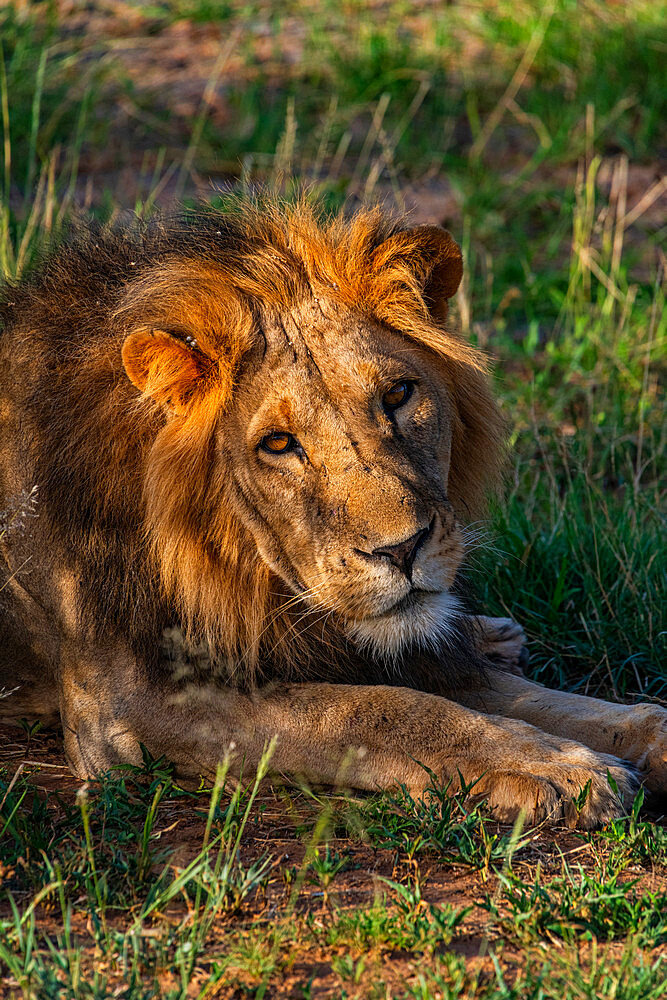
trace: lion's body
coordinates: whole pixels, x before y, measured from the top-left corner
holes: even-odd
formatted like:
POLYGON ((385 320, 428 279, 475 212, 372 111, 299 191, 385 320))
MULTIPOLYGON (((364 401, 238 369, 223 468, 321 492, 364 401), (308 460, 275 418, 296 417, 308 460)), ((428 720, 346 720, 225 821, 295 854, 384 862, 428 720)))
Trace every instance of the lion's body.
MULTIPOLYGON (((189 220, 121 234, 82 232, 28 280, 4 293, 0 342, 0 511, 6 511, 0 543, 0 687, 11 693, 0 704, 15 715, 61 713, 71 765, 81 774, 136 756, 139 740, 176 757, 185 770, 211 769, 232 741, 254 760, 261 740, 279 734, 279 768, 331 781, 350 746, 378 743, 379 763, 366 762, 353 782, 364 788, 412 777, 402 753, 429 756, 429 740, 470 747, 470 731, 489 733, 489 718, 437 697, 464 688, 471 703, 483 699, 484 673, 497 658, 511 672, 522 648, 519 630, 465 617, 458 608, 455 586, 466 543, 463 521, 480 510, 485 490, 498 484, 503 429, 478 355, 445 329, 446 303, 461 279, 460 253, 450 237, 436 229, 403 230, 374 212, 324 226, 307 210, 246 210, 234 217, 205 212, 189 220), (162 635, 174 625, 211 652, 198 675, 176 677, 160 653, 162 635), (431 696, 430 710, 445 715, 412 744, 412 731, 397 739, 399 761, 387 762, 381 725, 406 727, 406 705, 431 696), (318 765, 305 740, 313 728, 330 748, 318 765)), ((497 797, 499 813, 532 794, 514 779, 497 797)), ((444 773, 456 773, 469 750, 445 753, 444 773)), ((591 822, 610 808, 602 788, 598 803, 591 822)), ((490 758, 473 752, 468 772, 490 758)))

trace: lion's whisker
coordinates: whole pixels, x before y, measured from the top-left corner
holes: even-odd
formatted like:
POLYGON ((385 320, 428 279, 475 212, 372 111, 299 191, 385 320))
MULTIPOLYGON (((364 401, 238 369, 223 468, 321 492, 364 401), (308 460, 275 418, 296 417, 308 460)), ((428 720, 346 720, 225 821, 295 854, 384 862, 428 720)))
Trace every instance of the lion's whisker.
MULTIPOLYGON (((280 617, 285 613, 286 609, 299 603, 295 598, 274 611, 271 615, 263 628, 248 645, 246 650, 239 659, 241 663, 248 658, 253 652, 257 650, 262 639, 280 617)), ((316 609, 318 605, 315 605, 304 614, 316 609)), ((300 598, 305 595, 299 595, 300 598)))

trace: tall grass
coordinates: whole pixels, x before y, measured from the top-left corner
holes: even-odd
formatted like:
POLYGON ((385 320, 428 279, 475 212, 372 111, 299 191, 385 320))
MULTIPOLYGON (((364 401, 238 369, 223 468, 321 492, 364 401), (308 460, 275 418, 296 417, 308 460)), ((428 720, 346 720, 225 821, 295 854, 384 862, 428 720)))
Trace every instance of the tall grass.
MULTIPOLYGON (((520 373, 500 390, 513 426, 514 480, 506 502, 495 512, 496 547, 481 557, 480 583, 491 606, 522 619, 534 641, 533 671, 542 681, 625 698, 633 691, 664 697, 667 691, 664 670, 667 602, 661 480, 665 470, 664 398, 658 378, 665 348, 663 269, 658 257, 649 287, 631 282, 624 258, 624 238, 627 225, 627 162, 618 160, 611 199, 598 205, 594 180, 599 161, 594 156, 576 183, 568 283, 557 316, 547 334, 535 326, 527 343, 503 345, 508 362, 521 357, 520 373)), ((643 195, 646 206, 659 193, 656 185, 643 195)))

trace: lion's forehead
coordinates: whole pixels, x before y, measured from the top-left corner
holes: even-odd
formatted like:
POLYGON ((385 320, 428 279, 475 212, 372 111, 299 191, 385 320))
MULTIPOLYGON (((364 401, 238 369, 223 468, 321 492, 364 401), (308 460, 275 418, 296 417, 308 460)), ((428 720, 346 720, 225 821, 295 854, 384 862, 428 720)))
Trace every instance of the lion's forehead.
POLYGON ((427 372, 428 365, 424 352, 401 335, 381 325, 371 317, 327 303, 320 308, 317 301, 308 300, 288 311, 266 311, 260 319, 263 348, 260 357, 239 376, 239 388, 248 390, 245 403, 256 407, 271 405, 275 408, 275 416, 286 420, 315 415, 333 419, 330 403, 334 402, 336 411, 347 400, 354 408, 358 416, 362 415, 359 405, 370 399, 379 386, 390 380, 427 372))
POLYGON ((320 369, 339 375, 348 373, 372 378, 394 360, 398 352, 410 350, 417 354, 416 345, 411 345, 407 338, 357 310, 320 299, 310 298, 287 310, 266 310, 261 319, 263 332, 268 348, 267 359, 284 359, 296 365, 316 362, 320 369))

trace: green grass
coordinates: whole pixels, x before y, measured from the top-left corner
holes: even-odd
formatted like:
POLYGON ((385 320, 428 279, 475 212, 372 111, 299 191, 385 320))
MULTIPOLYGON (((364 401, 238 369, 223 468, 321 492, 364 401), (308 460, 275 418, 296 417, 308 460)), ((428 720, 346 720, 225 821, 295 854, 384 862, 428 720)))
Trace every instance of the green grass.
MULTIPOLYGON (((421 1000, 434 1000, 464 998, 473 995, 483 1000, 658 1000, 664 993, 667 973, 664 960, 658 958, 651 964, 637 958, 630 942, 620 959, 595 951, 591 963, 581 964, 577 955, 569 952, 549 960, 529 961, 513 981, 506 981, 497 963, 493 981, 468 982, 459 963, 449 961, 443 971, 421 973, 417 986, 410 989, 404 996, 421 1000)), ((379 992, 376 996, 387 996, 379 992)))
MULTIPOLYGON (((511 434, 507 492, 471 556, 469 573, 487 610, 519 618, 530 636, 532 675, 543 682, 622 699, 667 698, 665 671, 664 435, 660 378, 665 349, 662 237, 654 181, 636 182, 657 155, 664 118, 665 8, 652 2, 459 3, 261 2, 158 1, 137 6, 130 30, 111 20, 104 31, 87 34, 53 4, 7 5, 2 9, 0 267, 8 278, 26 272, 82 202, 102 220, 129 208, 148 214, 167 180, 189 197, 195 172, 245 186, 265 181, 288 191, 305 179, 332 209, 379 197, 400 209, 412 185, 436 183, 450 196, 445 220, 463 246, 467 271, 455 307, 462 331, 496 358, 495 381, 511 434), (185 111, 170 89, 146 85, 133 64, 152 40, 175 39, 190 24, 236 46, 235 69, 185 59, 181 78, 209 74, 185 111), (111 172, 131 163, 137 185, 106 187, 87 171, 103 154, 111 172), (203 99, 208 80, 225 113, 203 99)), ((594 834, 553 842, 547 832, 499 829, 465 791, 455 796, 436 784, 420 801, 406 793, 358 798, 283 792, 277 804, 253 786, 184 789, 174 779, 167 762, 147 759, 141 769, 128 769, 74 794, 44 793, 28 766, 13 783, 0 779, 0 979, 5 996, 31 998, 269 997, 289 982, 292 996, 454 998, 494 1000, 659 1000, 667 991, 664 956, 667 864, 666 828, 640 815, 641 795, 629 815, 594 834)), ((26 757, 37 752, 45 735, 25 724, 26 757)))
POLYGON ((575 873, 565 864, 563 875, 544 884, 538 875, 531 886, 515 876, 503 876, 500 903, 488 896, 484 905, 507 932, 521 944, 557 937, 572 942, 580 938, 595 938, 602 941, 633 936, 639 945, 659 945, 667 939, 667 893, 638 893, 634 880, 620 879, 620 873, 591 875, 581 870, 575 873))
MULTIPOLYGON (((378 823, 385 824, 378 846, 392 850, 391 877, 379 876, 362 906, 344 904, 355 841, 341 854, 327 846, 332 835, 330 802, 310 813, 311 820, 301 827, 303 847, 296 867, 273 849, 256 850, 264 839, 259 781, 270 757, 269 751, 253 784, 228 789, 223 766, 213 788, 187 792, 175 784, 164 762, 147 759, 145 768, 126 768, 84 788, 73 802, 42 794, 22 775, 10 790, 0 782, 3 914, 0 918, 0 957, 11 996, 36 997, 205 997, 217 984, 257 997, 276 988, 287 974, 299 981, 296 958, 308 969, 325 965, 336 995, 388 996, 382 982, 395 955, 402 955, 405 984, 395 996, 479 996, 559 996, 596 996, 616 982, 621 996, 645 998, 667 983, 667 970, 656 955, 667 934, 667 891, 639 889, 640 872, 662 870, 667 881, 667 854, 656 846, 650 826, 633 814, 604 835, 587 835, 589 850, 574 867, 562 862, 560 875, 537 867, 531 879, 517 873, 527 862, 534 833, 517 831, 500 843, 488 837, 489 820, 476 808, 467 820, 469 848, 452 852, 451 844, 460 842, 464 797, 432 789, 440 824, 431 831, 432 815, 406 818, 406 795, 371 797, 359 806, 372 821, 363 827, 365 839, 375 843, 378 823), (457 864, 460 871, 483 871, 483 880, 464 906, 434 900, 421 864, 457 864), (493 956, 491 974, 478 978, 455 953, 479 916, 484 914, 484 936, 479 953, 493 956), (198 820, 198 839, 190 837, 187 855, 174 864, 160 839, 185 814, 198 820), (503 957, 517 947, 526 958, 517 983, 508 985, 503 957), (622 948, 598 967, 597 950, 611 940, 622 948), (546 961, 540 941, 562 940, 560 954, 546 961), (612 846, 622 842, 634 845, 621 856, 612 846), (394 817, 402 812, 403 820, 397 836, 394 817), (636 868, 638 856, 649 868, 636 868)), ((308 990, 309 975, 304 973, 300 989, 308 990)))
POLYGON ((230 82, 229 93, 234 116, 232 149, 212 126, 204 132, 203 156, 257 155, 262 162, 275 155, 291 105, 300 135, 296 152, 301 170, 313 159, 323 138, 332 152, 344 141, 352 152, 361 153, 371 129, 403 170, 445 166, 461 155, 461 137, 471 145, 483 134, 484 122, 506 92, 526 50, 533 51, 508 116, 515 135, 495 138, 503 148, 516 144, 516 133, 558 159, 583 152, 585 139, 581 111, 590 103, 597 109, 596 139, 600 144, 638 156, 646 155, 659 134, 665 99, 660 75, 666 35, 660 5, 639 1, 631 12, 596 2, 584 6, 572 0, 543 4, 530 3, 444 6, 388 0, 373 13, 363 0, 342 5, 329 0, 301 4, 289 0, 216 4, 195 1, 188 3, 153 5, 148 12, 153 30, 165 29, 171 21, 188 16, 202 22, 221 22, 227 32, 240 23, 245 28, 240 39, 249 71, 242 84, 230 82), (271 60, 262 60, 253 41, 260 27, 272 35, 271 60), (291 61, 283 38, 294 33, 299 39, 299 62, 291 61))
POLYGON ((350 834, 358 833, 375 848, 392 850, 398 856, 404 855, 411 864, 423 856, 483 869, 487 872, 491 863, 498 863, 515 852, 522 843, 509 831, 502 833, 486 818, 483 806, 473 804, 470 793, 474 791, 474 783, 454 793, 440 783, 435 775, 430 775, 431 783, 424 795, 416 799, 403 787, 392 795, 386 795, 379 799, 371 799, 356 810, 352 810, 346 819, 350 834))
POLYGON ((520 484, 511 491, 509 502, 496 512, 493 524, 495 546, 480 552, 473 576, 478 580, 488 606, 498 613, 511 614, 522 621, 531 639, 531 673, 543 683, 603 696, 628 697, 634 692, 664 697, 666 693, 664 611, 666 601, 662 522, 659 511, 660 495, 655 488, 636 489, 632 483, 605 489, 604 478, 595 482, 585 461, 576 449, 566 448, 560 455, 554 442, 554 455, 531 457, 520 471, 520 484))

